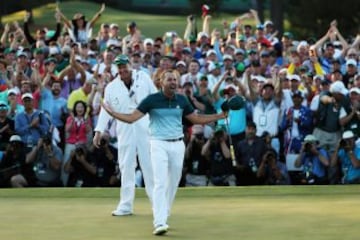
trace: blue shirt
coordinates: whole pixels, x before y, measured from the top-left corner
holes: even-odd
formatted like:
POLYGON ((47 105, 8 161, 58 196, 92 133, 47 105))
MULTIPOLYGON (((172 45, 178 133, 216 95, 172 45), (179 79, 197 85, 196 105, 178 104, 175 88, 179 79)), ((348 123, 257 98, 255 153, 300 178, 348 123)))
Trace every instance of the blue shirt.
POLYGON ((41 92, 41 98, 39 108, 41 110, 43 110, 49 113, 51 117, 51 122, 57 127, 61 127, 65 124, 61 121, 61 117, 63 113, 67 113, 68 112, 67 105, 67 101, 65 98, 61 97, 55 98, 50 90, 46 88, 43 88, 41 92))
MULTIPOLYGON (((244 107, 238 110, 230 110, 228 116, 229 129, 228 129, 230 134, 233 135, 239 134, 244 132, 246 127, 246 111, 244 107)), ((221 107, 222 103, 226 100, 224 98, 220 98, 219 100, 214 103, 214 106, 218 114, 222 112, 221 107)), ((218 125, 222 125, 225 126, 225 119, 221 119, 217 121, 218 125)))
POLYGON ((50 127, 48 122, 43 112, 35 109, 34 110, 31 114, 27 114, 25 111, 20 113, 16 114, 15 119, 15 132, 21 137, 23 142, 27 144, 36 145, 40 137, 42 137, 49 132, 49 127, 50 127), (38 127, 30 127, 30 123, 37 117, 39 117, 40 121, 38 127))
MULTIPOLYGON (((305 153, 303 157, 302 158, 302 164, 304 167, 304 171, 307 171, 307 169, 316 176, 320 178, 325 177, 326 175, 326 171, 325 167, 320 160, 319 157, 311 154, 305 153)), ((319 148, 318 147, 319 154, 320 154, 328 159, 329 159, 329 157, 325 149, 319 148)))
MULTIPOLYGON (((341 165, 344 175, 344 182, 346 183, 350 183, 354 181, 355 180, 360 179, 360 168, 355 168, 352 163, 351 160, 348 155, 345 151, 344 149, 340 149, 338 153, 338 157, 341 161, 341 165)), ((354 152, 354 156, 358 159, 360 159, 360 147, 356 146, 354 152)))
POLYGON ((183 137, 183 132, 182 117, 190 114, 194 112, 194 110, 192 106, 185 96, 179 94, 175 94, 174 98, 167 98, 162 91, 150 95, 143 100, 136 109, 145 114, 149 112, 150 120, 150 134, 152 139, 160 140, 164 140, 175 139, 183 137))

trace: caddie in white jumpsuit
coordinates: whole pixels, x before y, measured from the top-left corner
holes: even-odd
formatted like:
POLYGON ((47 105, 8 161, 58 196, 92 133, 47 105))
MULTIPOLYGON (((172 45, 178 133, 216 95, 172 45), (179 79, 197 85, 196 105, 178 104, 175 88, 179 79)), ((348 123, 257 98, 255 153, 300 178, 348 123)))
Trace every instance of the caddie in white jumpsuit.
POLYGON ((168 227, 167 222, 181 176, 185 150, 185 146, 183 140, 183 136, 182 116, 184 116, 189 120, 195 124, 205 124, 226 117, 225 113, 206 115, 196 114, 192 106, 185 96, 176 93, 178 77, 172 70, 167 70, 161 76, 162 91, 151 95, 144 99, 133 113, 129 114, 120 113, 111 107, 111 103, 104 102, 103 107, 110 115, 122 121, 131 123, 142 117, 147 113, 150 115, 151 157, 154 175, 153 208, 153 215, 154 235, 162 235, 168 231, 168 227))
MULTIPOLYGON (((121 174, 121 182, 120 201, 117 207, 112 213, 113 216, 131 215, 133 212, 133 205, 135 194, 135 181, 136 155, 138 155, 140 165, 144 178, 146 193, 152 203, 153 179, 152 167, 150 159, 149 119, 147 115, 144 118, 134 124, 125 123, 117 120, 118 160, 119 167, 121 174)), ((110 104, 112 108, 119 112, 130 113, 134 111, 139 103, 148 95, 157 92, 157 90, 149 76, 145 72, 130 70, 129 61, 127 55, 120 55, 113 61, 118 67, 119 75, 105 87, 104 101, 110 104)), ((95 146, 99 146, 101 137, 101 133, 103 133, 108 123, 113 118, 103 109, 101 109, 98 122, 95 131, 93 142, 95 146)))

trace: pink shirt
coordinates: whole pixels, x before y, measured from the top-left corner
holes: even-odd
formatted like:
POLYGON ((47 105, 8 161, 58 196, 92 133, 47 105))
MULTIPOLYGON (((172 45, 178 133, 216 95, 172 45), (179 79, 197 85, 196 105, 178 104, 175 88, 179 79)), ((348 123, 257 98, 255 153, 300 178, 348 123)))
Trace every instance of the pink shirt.
POLYGON ((66 122, 66 126, 72 125, 71 126, 66 139, 66 143, 75 144, 86 144, 87 142, 87 136, 86 125, 91 126, 91 120, 88 118, 84 120, 85 119, 79 119, 72 117, 74 116, 69 116, 66 122))

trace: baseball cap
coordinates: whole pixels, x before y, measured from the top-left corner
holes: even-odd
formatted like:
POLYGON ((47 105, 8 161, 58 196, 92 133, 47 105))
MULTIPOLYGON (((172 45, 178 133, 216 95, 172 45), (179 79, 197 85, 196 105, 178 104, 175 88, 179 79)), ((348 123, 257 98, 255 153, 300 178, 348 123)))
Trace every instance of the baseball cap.
POLYGON ((203 126, 199 124, 196 124, 192 126, 192 134, 200 134, 204 133, 204 128, 203 126))
POLYGON ((59 54, 60 52, 58 47, 52 46, 53 47, 49 47, 49 54, 50 56, 53 55, 59 54))
POLYGON ((208 57, 212 54, 215 54, 216 56, 216 51, 214 50, 208 50, 206 54, 207 58, 208 57))
POLYGON ((289 80, 295 80, 299 82, 301 81, 300 76, 296 74, 291 75, 289 76, 289 80))
POLYGON ((293 39, 293 34, 290 32, 284 32, 283 36, 289 38, 289 39, 293 39))
POLYGON ((186 67, 186 63, 185 62, 181 60, 182 61, 178 61, 175 66, 176 66, 176 67, 181 65, 186 67))
POLYGON ((199 32, 198 35, 198 39, 202 38, 203 37, 209 38, 207 37, 209 37, 207 33, 205 32, 199 32))
POLYGON ((11 89, 9 89, 8 92, 8 96, 11 94, 17 95, 17 91, 13 88, 11 89))
POLYGON ((28 56, 26 52, 20 51, 18 52, 17 52, 16 56, 19 57, 23 56, 27 58, 28 58, 28 56))
POLYGON ((8 104, 4 101, 0 101, 0 110, 8 110, 8 104))
POLYGON ((265 29, 264 28, 264 25, 260 24, 257 24, 256 27, 256 29, 261 30, 265 29))
POLYGON ((64 48, 61 49, 61 51, 62 54, 66 54, 70 55, 71 51, 71 50, 70 46, 66 45, 62 47, 64 48))
POLYGON ((21 98, 23 101, 26 97, 27 98, 33 99, 33 95, 30 93, 24 93, 21 98))
POLYGON ((45 66, 46 65, 52 62, 56 64, 57 62, 57 60, 55 58, 51 57, 47 58, 44 62, 45 66))
POLYGON ((144 41, 144 46, 148 45, 149 44, 154 45, 154 43, 153 39, 149 38, 146 38, 144 41))
POLYGON ((269 25, 274 25, 272 21, 268 20, 266 22, 265 20, 264 26, 267 27, 269 25))
POLYGON ((316 137, 314 135, 310 134, 308 136, 307 134, 304 140, 304 142, 308 142, 313 143, 318 141, 316 137))
POLYGON ((227 94, 228 93, 230 89, 232 89, 236 91, 238 90, 238 87, 236 85, 232 84, 227 84, 229 85, 226 85, 223 92, 225 93, 223 94, 227 94))
POLYGON ((6 48, 4 51, 4 53, 5 55, 11 53, 16 53, 16 50, 11 48, 6 48))
POLYGON ((43 54, 44 52, 42 48, 35 48, 33 53, 36 54, 43 54))
POLYGON ((349 92, 351 93, 355 93, 359 95, 360 95, 360 88, 358 87, 354 87, 352 88, 351 88, 349 92))
POLYGON ((252 80, 258 80, 256 81, 261 82, 265 83, 266 82, 266 78, 260 75, 251 75, 250 78, 252 80))
POLYGON ((227 54, 226 53, 223 57, 224 62, 225 60, 229 60, 233 61, 233 57, 231 55, 227 54))
POLYGON ((9 142, 22 142, 22 140, 20 136, 18 135, 12 135, 9 140, 9 142))
POLYGON ((135 22, 133 20, 131 23, 130 21, 127 25, 128 28, 133 28, 137 26, 135 22))
POLYGON ((235 51, 235 55, 236 55, 240 54, 245 55, 245 51, 243 49, 239 48, 238 47, 235 51))
POLYGON ((320 79, 318 80, 322 81, 324 80, 324 76, 322 75, 321 75, 318 74, 314 76, 313 79, 320 79))
POLYGON ((347 95, 348 93, 348 91, 342 81, 336 81, 332 83, 330 87, 330 92, 333 93, 339 93, 343 95, 347 95))
POLYGON ((350 130, 345 131, 342 135, 342 139, 349 139, 354 137, 355 136, 353 132, 350 130))
POLYGON ((240 62, 236 65, 236 70, 239 72, 244 72, 245 68, 245 67, 244 63, 240 62))
POLYGON ((114 23, 112 23, 112 25, 111 23, 109 27, 112 28, 119 28, 118 24, 114 23))
POLYGON ((357 62, 353 59, 348 59, 346 62, 346 66, 353 65, 353 66, 357 66, 357 62))
POLYGON ((127 55, 121 54, 117 56, 114 60, 114 64, 117 65, 124 64, 128 64, 129 62, 129 57, 128 59, 127 55))

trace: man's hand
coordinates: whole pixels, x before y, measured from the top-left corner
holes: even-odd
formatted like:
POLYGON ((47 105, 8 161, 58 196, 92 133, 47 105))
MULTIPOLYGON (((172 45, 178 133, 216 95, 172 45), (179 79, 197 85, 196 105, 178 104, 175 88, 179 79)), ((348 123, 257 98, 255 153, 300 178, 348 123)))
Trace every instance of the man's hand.
POLYGON ((38 127, 40 120, 40 119, 41 118, 38 117, 34 118, 30 124, 31 127, 38 127))
POLYGON ((95 131, 95 134, 93 138, 93 144, 96 148, 100 148, 101 137, 101 133, 97 131, 96 133, 95 131))
POLYGON ((223 112, 227 114, 229 112, 230 108, 228 102, 229 101, 225 101, 221 104, 221 108, 223 112))

